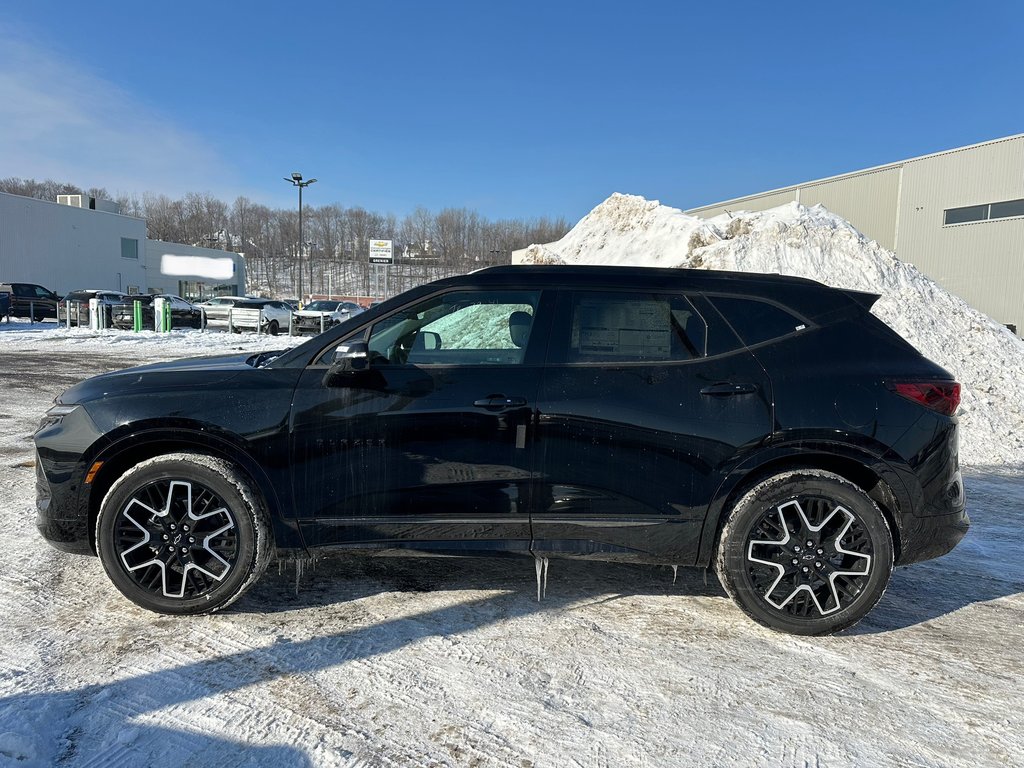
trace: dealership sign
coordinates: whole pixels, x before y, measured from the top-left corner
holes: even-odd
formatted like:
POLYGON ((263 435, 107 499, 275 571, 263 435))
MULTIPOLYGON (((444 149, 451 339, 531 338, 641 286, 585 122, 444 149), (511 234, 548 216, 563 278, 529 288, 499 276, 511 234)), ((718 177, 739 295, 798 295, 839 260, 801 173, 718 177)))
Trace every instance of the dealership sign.
POLYGON ((393 240, 371 240, 369 246, 369 263, 374 264, 394 264, 393 247, 393 240))

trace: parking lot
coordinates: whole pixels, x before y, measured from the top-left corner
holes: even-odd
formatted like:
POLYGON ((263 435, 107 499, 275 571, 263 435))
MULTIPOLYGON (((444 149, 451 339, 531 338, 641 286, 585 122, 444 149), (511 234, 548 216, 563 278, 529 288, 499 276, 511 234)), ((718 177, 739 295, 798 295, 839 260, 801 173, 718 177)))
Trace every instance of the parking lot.
MULTIPOLYGON (((171 755, 176 765, 200 756, 204 764, 609 766, 690 765, 1011 765, 1024 763, 1024 677, 1020 665, 1024 572, 1019 556, 1019 514, 1024 498, 1020 476, 970 473, 966 482, 973 527, 963 544, 945 558, 898 570, 880 606, 857 628, 832 638, 807 639, 771 633, 748 621, 723 593, 713 574, 681 571, 676 583, 669 568, 553 561, 545 601, 537 603, 532 560, 348 559, 276 567, 242 600, 223 614, 181 620, 143 612, 115 593, 95 559, 60 554, 35 532, 32 433, 40 415, 63 388, 100 371, 182 355, 190 348, 151 342, 115 348, 102 339, 72 343, 32 332, 25 344, 3 344, 0 371, 0 495, 5 542, 0 555, 0 763, 21 765, 154 764, 171 755)), ((257 344, 255 337, 225 339, 222 343, 257 344)))

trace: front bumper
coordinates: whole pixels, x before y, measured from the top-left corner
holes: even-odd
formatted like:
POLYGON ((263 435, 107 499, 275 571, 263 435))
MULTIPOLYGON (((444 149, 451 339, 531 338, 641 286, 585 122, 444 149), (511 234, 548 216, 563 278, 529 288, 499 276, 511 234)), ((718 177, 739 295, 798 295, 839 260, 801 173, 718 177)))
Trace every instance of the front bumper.
MULTIPOLYGON (((42 536, 50 545, 59 550, 75 554, 95 554, 88 528, 88 516, 83 513, 80 498, 80 489, 74 487, 74 482, 69 480, 58 484, 56 496, 45 474, 42 461, 37 453, 36 464, 36 526, 42 536)), ((80 475, 80 467, 76 466, 68 475, 69 478, 80 475)))

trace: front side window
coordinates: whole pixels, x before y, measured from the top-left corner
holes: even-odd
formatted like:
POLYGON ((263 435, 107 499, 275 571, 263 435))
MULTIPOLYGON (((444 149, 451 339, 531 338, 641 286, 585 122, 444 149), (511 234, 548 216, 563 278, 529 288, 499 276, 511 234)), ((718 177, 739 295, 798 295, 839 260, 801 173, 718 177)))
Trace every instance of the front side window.
POLYGON ((430 298, 412 307, 389 316, 373 326, 369 341, 371 359, 376 364, 500 365, 519 364, 523 362, 540 296, 539 291, 459 291, 430 298))
POLYGON ((706 351, 707 327, 705 321, 684 296, 651 294, 646 292, 628 293, 592 292, 573 294, 568 362, 666 362, 690 360, 704 356, 706 351))

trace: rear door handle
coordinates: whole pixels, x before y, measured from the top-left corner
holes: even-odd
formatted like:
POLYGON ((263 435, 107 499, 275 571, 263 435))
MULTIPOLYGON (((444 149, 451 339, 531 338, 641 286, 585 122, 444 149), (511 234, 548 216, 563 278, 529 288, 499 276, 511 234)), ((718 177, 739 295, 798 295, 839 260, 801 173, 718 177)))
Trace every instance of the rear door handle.
POLYGON ((755 393, 758 389, 758 385, 751 383, 742 383, 720 382, 705 387, 700 390, 702 395, 713 396, 726 396, 748 394, 755 393))
POLYGON ((526 398, 520 397, 509 397, 502 395, 491 395, 474 401, 473 405, 477 407, 495 410, 525 406, 527 402, 526 398))

